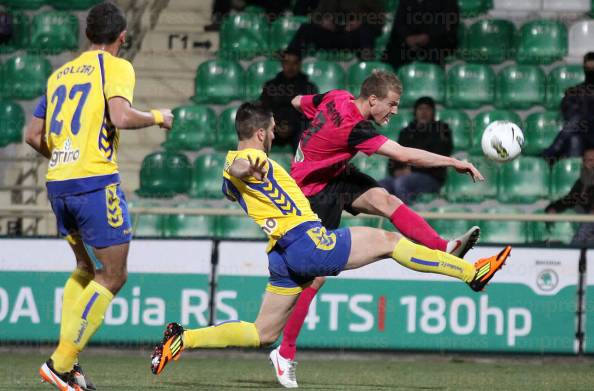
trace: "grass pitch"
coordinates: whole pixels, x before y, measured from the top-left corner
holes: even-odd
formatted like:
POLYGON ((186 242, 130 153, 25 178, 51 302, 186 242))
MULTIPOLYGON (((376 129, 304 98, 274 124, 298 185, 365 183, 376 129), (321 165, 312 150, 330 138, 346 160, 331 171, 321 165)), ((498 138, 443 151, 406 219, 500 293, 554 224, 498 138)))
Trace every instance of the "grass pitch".
MULTIPOLYGON (((594 390, 594 360, 590 358, 550 358, 530 357, 516 358, 501 356, 490 358, 479 358, 467 356, 453 356, 349 353, 343 354, 300 352, 297 372, 300 389, 309 390, 493 390, 594 390)), ((153 376, 149 369, 149 352, 91 349, 83 354, 81 361, 85 369, 100 391, 171 390, 252 390, 281 389, 276 382, 266 351, 244 353, 236 351, 218 352, 184 352, 178 362, 169 365, 161 376, 153 376)), ((49 351, 11 349, 0 353, 0 390, 53 390, 46 384, 41 384, 37 371, 41 363, 47 358, 49 351)))

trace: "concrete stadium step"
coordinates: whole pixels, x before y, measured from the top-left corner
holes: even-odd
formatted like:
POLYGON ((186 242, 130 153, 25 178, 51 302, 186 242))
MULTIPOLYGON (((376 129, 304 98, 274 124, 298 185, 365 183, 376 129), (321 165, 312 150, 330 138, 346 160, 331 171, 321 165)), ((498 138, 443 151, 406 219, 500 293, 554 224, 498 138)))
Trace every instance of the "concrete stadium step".
POLYGON ((159 26, 148 33, 143 41, 142 51, 156 51, 160 52, 164 51, 187 52, 215 52, 219 46, 219 35, 215 32, 205 32, 200 28, 189 28, 183 24, 179 26, 168 26, 162 30, 159 26))
POLYGON ((144 77, 150 77, 168 75, 173 75, 177 79, 187 79, 193 81, 199 64, 205 60, 205 56, 198 56, 193 53, 188 53, 184 52, 178 53, 172 53, 160 52, 158 53, 146 51, 142 51, 134 58, 134 65, 137 75, 144 77))
POLYGON ((162 77, 142 77, 137 80, 135 91, 135 96, 144 98, 156 96, 167 99, 176 99, 181 102, 185 101, 194 95, 194 85, 193 81, 186 78, 175 78, 165 75, 162 77))
POLYGON ((203 13, 207 15, 211 14, 212 5, 212 1, 200 0, 170 0, 168 4, 168 9, 178 11, 191 11, 203 13))

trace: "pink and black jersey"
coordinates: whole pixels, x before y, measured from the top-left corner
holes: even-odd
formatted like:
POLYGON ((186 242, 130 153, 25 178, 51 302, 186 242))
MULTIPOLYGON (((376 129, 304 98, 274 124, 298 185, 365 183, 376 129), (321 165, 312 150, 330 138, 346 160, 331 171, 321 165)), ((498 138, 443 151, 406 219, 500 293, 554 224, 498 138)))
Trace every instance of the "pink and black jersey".
POLYGON ((310 127, 303 132, 294 161, 291 166, 291 175, 306 196, 312 196, 324 189, 328 182, 340 174, 345 170, 350 159, 360 151, 368 155, 374 154, 388 139, 384 136, 377 133, 371 121, 365 120, 354 103, 355 97, 345 90, 333 90, 324 94, 312 95, 306 95, 301 98, 301 109, 305 116, 311 120, 310 127))

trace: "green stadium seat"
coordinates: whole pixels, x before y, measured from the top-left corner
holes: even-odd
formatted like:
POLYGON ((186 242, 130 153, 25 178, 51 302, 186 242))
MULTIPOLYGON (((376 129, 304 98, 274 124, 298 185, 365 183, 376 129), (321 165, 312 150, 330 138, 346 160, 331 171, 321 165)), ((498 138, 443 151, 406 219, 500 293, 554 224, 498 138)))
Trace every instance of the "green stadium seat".
POLYGON ((460 108, 475 109, 485 104, 492 104, 495 94, 495 75, 492 69, 488 65, 480 64, 459 64, 454 66, 448 71, 447 78, 447 106, 455 108, 460 108))
POLYGON ((473 133, 471 139, 471 153, 478 154, 482 153, 482 149, 481 145, 482 135, 487 126, 491 123, 498 120, 510 121, 516 124, 522 129, 522 121, 520 116, 516 112, 505 110, 493 110, 489 111, 485 111, 478 114, 474 119, 473 133))
POLYGON ((577 65, 562 65, 555 68, 550 71, 547 78, 546 101, 546 107, 550 109, 559 109, 562 99, 567 88, 574 86, 583 82, 585 78, 582 65, 577 65))
POLYGON ((277 51, 284 50, 288 45, 299 28, 301 24, 307 22, 308 18, 304 16, 291 16, 287 15, 277 19, 271 23, 270 30, 270 35, 269 46, 271 51, 277 51))
POLYGON ((220 48, 219 57, 232 60, 249 59, 259 55, 266 54, 268 50, 268 44, 269 28, 268 23, 264 15, 252 13, 242 13, 228 16, 223 21, 220 32, 220 48))
POLYGON ((524 131, 525 143, 522 152, 528 155, 538 156, 546 148, 550 146, 556 136, 562 128, 562 120, 559 112, 555 111, 548 111, 546 112, 538 112, 530 114, 526 120, 526 125, 524 131))
POLYGON ((195 94, 192 100, 197 103, 202 103, 225 104, 233 100, 242 98, 244 89, 244 72, 240 64, 234 61, 222 60, 211 60, 201 63, 198 68, 195 83, 195 94))
POLYGON ((10 8, 26 9, 31 10, 37 10, 49 2, 46 0, 3 0, 0 2, 10 8))
MULTIPOLYGON (((140 213, 130 212, 133 233, 134 237, 162 237, 164 233, 164 227, 165 217, 164 215, 145 213, 140 213)), ((155 207, 160 206, 156 203, 152 202, 148 202, 144 200, 140 200, 136 201, 131 201, 127 203, 131 211, 135 208, 142 207, 155 207)))
POLYGON ((272 152, 269 154, 269 158, 273 160, 280 165, 289 173, 290 173, 291 161, 292 163, 293 156, 292 154, 279 152, 272 152))
POLYGON ((342 216, 340 224, 340 228, 361 227, 371 227, 378 228, 381 222, 379 218, 374 217, 350 216, 346 217, 342 216))
POLYGON ((44 57, 33 55, 17 55, 8 59, 4 65, 4 76, 5 80, 3 97, 21 100, 30 100, 38 97, 43 94, 46 89, 47 80, 51 73, 52 69, 50 62, 44 57))
MULTIPOLYGON (((578 228, 578 224, 570 222, 532 222, 530 225, 530 232, 531 234, 530 241, 536 243, 547 243, 545 244, 557 243, 570 244, 578 228)), ((563 214, 572 215, 576 213, 570 211, 563 214)))
POLYGON ((214 153, 202 154, 195 159, 192 173, 191 186, 189 192, 190 197, 195 198, 210 198, 215 199, 224 197, 222 191, 223 175, 223 171, 226 154, 222 152, 216 152, 214 153))
POLYGON ((393 17, 388 16, 384 25, 382 29, 381 35, 376 38, 374 47, 376 55, 376 58, 382 58, 383 55, 389 41, 393 25, 393 17))
MULTIPOLYGON (((443 238, 452 239, 462 235, 468 231, 475 223, 472 221, 464 220, 429 219, 428 222, 443 238)), ((457 205, 445 205, 430 209, 431 212, 444 213, 469 213, 472 211, 468 208, 457 205)))
POLYGON ((307 60, 303 62, 302 71, 309 76, 309 80, 318 87, 321 94, 333 89, 345 89, 345 72, 342 67, 338 63, 320 60, 307 60))
POLYGON ((491 199, 497 197, 498 180, 500 165, 481 156, 469 156, 467 160, 474 164, 484 177, 486 181, 475 183, 469 175, 465 174, 461 174, 452 169, 448 169, 446 180, 443 191, 447 200, 451 202, 467 202, 472 203, 481 202, 487 199, 491 199))
MULTIPOLYGON (((477 222, 481 229, 481 244, 492 243, 511 244, 524 243, 529 240, 529 228, 527 223, 522 221, 481 220, 477 222)), ((502 206, 494 208, 490 208, 482 212, 486 213, 490 213, 495 215, 500 214, 506 214, 510 213, 515 214, 523 214, 520 209, 502 206)))
POLYGON ((171 130, 167 134, 167 139, 163 146, 169 150, 192 150, 196 151, 202 148, 212 146, 216 139, 216 113, 209 107, 202 105, 190 105, 177 107, 172 110, 175 119, 171 130))
POLYGON ((245 215, 240 216, 219 216, 217 224, 217 235, 219 238, 248 239, 264 239, 266 236, 262 230, 255 222, 245 215))
POLYGON ((404 107, 409 107, 413 106, 416 100, 421 97, 426 96, 432 97, 437 102, 443 102, 445 97, 445 75, 443 69, 437 65, 417 62, 400 67, 397 73, 403 85, 403 95, 399 104, 404 107))
POLYGON ((237 133, 235 127, 235 117, 239 106, 234 106, 226 109, 219 115, 217 126, 217 135, 215 145, 216 149, 224 151, 236 149, 238 141, 237 133))
POLYGON ((349 67, 347 77, 347 89, 355 96, 359 95, 361 86, 363 82, 373 71, 378 69, 387 71, 394 72, 393 68, 389 64, 377 61, 364 61, 355 63, 349 67))
POLYGON ((0 148, 12 143, 19 143, 22 141, 23 129, 25 125, 25 116, 23 108, 17 102, 4 101, 0 101, 0 148))
POLYGON ((565 159, 559 161, 552 167, 550 192, 549 196, 551 200, 556 200, 568 194, 575 183, 580 177, 582 162, 580 158, 573 158, 571 159, 565 159))
POLYGON ((512 161, 503 164, 501 170, 498 191, 498 201, 505 203, 533 203, 540 199, 547 198, 549 193, 549 168, 546 162, 539 158, 522 156, 512 161))
POLYGON ((436 120, 445 122, 452 131, 453 143, 455 151, 464 151, 468 150, 471 144, 471 136, 472 122, 468 115, 463 110, 447 109, 439 109, 436 114, 436 120))
POLYGON ((105 0, 46 0, 49 5, 56 9, 63 10, 86 10, 97 4, 101 3, 105 0))
POLYGON ((56 54, 65 51, 73 51, 78 49, 78 20, 76 16, 64 11, 41 12, 33 17, 31 28, 30 44, 27 50, 35 52, 42 52, 50 54, 56 54))
MULTIPOLYGON (((217 216, 178 214, 175 215, 169 215, 165 217, 164 226, 164 233, 166 237, 194 237, 198 236, 203 237, 214 236, 216 233, 216 226, 217 216)), ((190 207, 195 206, 192 204, 181 205, 185 207, 190 207)), ((198 206, 205 206, 201 205, 195 205, 198 206)))
POLYGON ((468 30, 462 47, 462 55, 465 60, 469 62, 497 64, 502 62, 510 57, 513 46, 513 42, 515 29, 513 23, 507 20, 493 19, 484 19, 473 23, 468 30))
POLYGON ((537 21, 528 22, 521 27, 517 40, 516 59, 518 63, 525 64, 546 64, 551 63, 564 57, 567 53, 568 49, 567 30, 565 26, 561 21, 551 20, 535 20, 537 21))
POLYGON ((266 82, 274 78, 282 69, 280 62, 273 60, 263 60, 251 64, 246 71, 245 76, 245 100, 255 100, 259 98, 262 92, 262 88, 266 82))
POLYGON ((140 173, 140 189, 137 190, 137 194, 142 197, 165 198, 171 197, 177 194, 187 192, 190 184, 190 162, 186 156, 182 154, 171 152, 157 152, 147 155, 143 160, 140 173))
POLYGON ((459 12, 463 18, 467 18, 474 17, 478 15, 486 12, 492 8, 492 2, 489 0, 458 0, 459 12))
POLYGON ((380 155, 367 156, 363 154, 359 154, 352 160, 352 164, 356 167, 362 172, 372 177, 377 180, 383 179, 387 176, 387 172, 388 158, 380 155))
POLYGON ((399 110, 397 114, 390 119, 389 123, 385 126, 376 126, 376 131, 395 141, 397 141, 399 137, 400 131, 409 125, 409 123, 413 121, 413 115, 412 111, 408 110, 399 110))
POLYGON ((399 4, 399 0, 382 0, 380 3, 384 12, 391 13, 395 12, 397 9, 399 4))
POLYGON ((26 13, 22 11, 12 10, 10 12, 11 17, 12 35, 8 43, 0 45, 0 54, 9 53, 21 49, 25 49, 29 46, 30 32, 30 20, 26 13))
POLYGON ((535 105, 543 105, 545 100, 545 92, 546 80, 544 72, 538 66, 526 65, 511 65, 504 68, 498 73, 496 91, 495 106, 500 108, 527 109, 535 105))

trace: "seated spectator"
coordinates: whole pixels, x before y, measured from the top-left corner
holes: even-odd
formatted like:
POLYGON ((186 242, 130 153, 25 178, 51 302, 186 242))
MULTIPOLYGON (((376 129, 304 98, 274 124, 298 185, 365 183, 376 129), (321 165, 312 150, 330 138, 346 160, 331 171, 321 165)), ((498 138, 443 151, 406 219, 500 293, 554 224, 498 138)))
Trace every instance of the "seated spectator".
POLYGON ((594 52, 589 52, 584 57, 583 65, 585 77, 585 81, 577 85, 567 89, 561 103, 561 111, 564 123, 564 127, 559 133, 551 145, 543 153, 543 157, 552 163, 558 159, 568 157, 577 157, 583 155, 584 143, 594 139, 594 91, 594 52))
POLYGON ((263 105, 272 111, 276 122, 276 130, 273 145, 279 146, 290 145, 295 152, 298 145, 301 134, 308 124, 308 122, 304 115, 295 109, 290 101, 297 95, 308 95, 318 93, 317 87, 309 81, 308 76, 301 72, 301 59, 298 54, 292 53, 286 51, 282 53, 282 71, 277 74, 275 78, 265 83, 260 98, 263 105))
MULTIPOLYGON (((577 213, 586 214, 590 214, 594 213, 594 143, 591 143, 584 152, 582 159, 582 169, 580 177, 575 183, 568 194, 560 199, 553 202, 548 205, 545 210, 548 213, 560 213, 568 209, 574 209, 577 213)), ((594 245, 594 223, 581 223, 572 241, 573 245, 590 246, 594 245)))
MULTIPOLYGON (((452 134, 447 124, 443 122, 435 120, 435 103, 431 97, 422 97, 417 100, 414 107, 414 121, 401 131, 398 141, 402 146, 417 148, 447 156, 451 155, 453 148, 452 134)), ((390 161, 388 167, 390 177, 380 180, 380 185, 400 199, 406 204, 410 203, 417 195, 425 193, 438 193, 445 181, 447 168, 443 167, 427 168, 408 167, 394 161, 390 161)))
POLYGON ((401 0, 399 3, 390 37, 388 42, 384 61, 392 65, 396 71, 401 66, 414 61, 433 63, 444 66, 444 59, 456 50, 458 43, 458 27, 460 18, 457 0, 430 1, 408 0, 401 0))
POLYGON ((323 50, 337 52, 353 52, 361 59, 366 60, 373 59, 375 55, 374 50, 375 39, 380 35, 385 18, 377 0, 362 1, 358 0, 320 0, 315 10, 311 15, 311 22, 302 24, 287 48, 289 52, 300 53, 301 57, 309 55, 311 51, 323 50))

